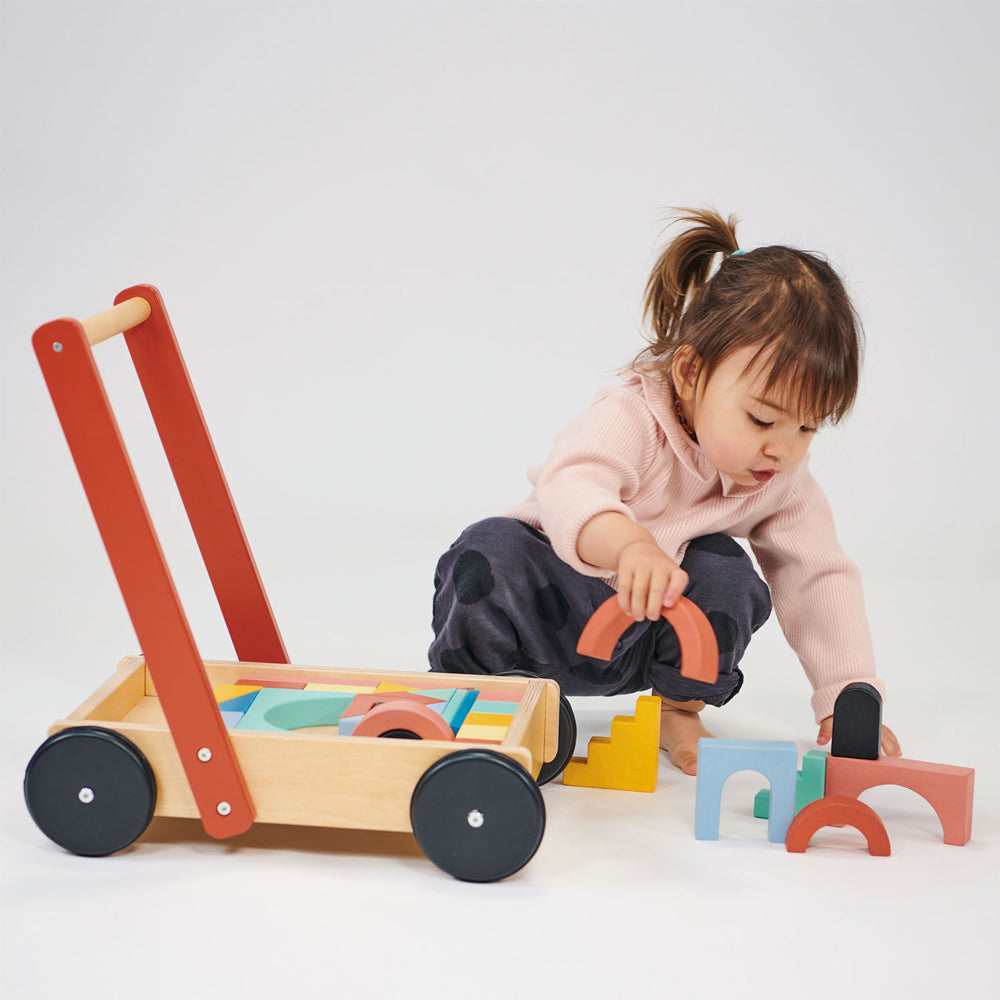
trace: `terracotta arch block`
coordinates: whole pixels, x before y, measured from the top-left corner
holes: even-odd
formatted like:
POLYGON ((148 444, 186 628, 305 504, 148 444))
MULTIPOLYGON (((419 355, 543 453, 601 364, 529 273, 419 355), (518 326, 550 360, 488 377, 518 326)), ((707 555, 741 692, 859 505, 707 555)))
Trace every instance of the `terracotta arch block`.
POLYGON ((374 706, 357 724, 352 735, 359 736, 380 737, 394 730, 406 730, 425 740, 454 740, 455 736, 449 724, 438 714, 418 700, 392 699, 374 706))
POLYGON ((822 827, 849 825, 855 827, 865 836, 870 854, 876 856, 890 856, 890 840, 881 819, 870 807, 854 798, 842 796, 825 796, 806 805, 792 820, 786 835, 786 851, 794 853, 804 853, 812 836, 822 827))
POLYGON ((899 785, 910 789, 925 798, 934 809, 941 821, 945 843, 961 846, 967 843, 971 836, 974 780, 974 769, 883 756, 873 760, 830 756, 827 761, 826 793, 831 796, 844 796, 855 798, 869 788, 887 784, 899 785))
MULTIPOLYGON (((687 598, 681 597, 673 607, 663 609, 663 616, 675 629, 680 644, 682 661, 680 672, 682 676, 712 684, 716 682, 718 675, 718 648, 715 633, 701 609, 687 598)), ((600 605, 591 617, 580 636, 577 646, 578 654, 609 661, 620 636, 635 620, 620 608, 617 596, 613 596, 600 605)))

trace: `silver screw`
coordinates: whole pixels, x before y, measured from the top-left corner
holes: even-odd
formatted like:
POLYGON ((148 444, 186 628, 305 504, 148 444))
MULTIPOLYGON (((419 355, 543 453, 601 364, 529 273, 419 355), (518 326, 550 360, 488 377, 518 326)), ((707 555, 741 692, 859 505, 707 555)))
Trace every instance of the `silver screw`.
POLYGON ((469 826, 475 829, 482 827, 486 819, 478 809, 472 809, 467 816, 467 821, 469 826))
POLYGON ((198 760, 204 763, 209 762, 213 757, 211 750, 207 747, 203 747, 199 749, 197 754, 198 760))
POLYGON ((58 353, 63 350, 63 344, 60 342, 54 342, 52 346, 54 351, 58 353))
POLYGON ((79 801, 84 804, 89 804, 93 802, 95 798, 95 795, 92 789, 88 787, 82 787, 78 794, 79 801))
POLYGON ((230 815, 232 808, 230 804, 225 801, 220 801, 217 806, 217 811, 219 815, 224 817, 230 815))

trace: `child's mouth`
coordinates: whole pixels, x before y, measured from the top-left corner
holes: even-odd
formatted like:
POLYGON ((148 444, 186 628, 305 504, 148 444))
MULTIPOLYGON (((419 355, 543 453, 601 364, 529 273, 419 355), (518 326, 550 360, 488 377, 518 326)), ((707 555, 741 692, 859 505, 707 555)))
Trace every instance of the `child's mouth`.
POLYGON ((774 476, 774 471, 755 471, 751 470, 751 474, 757 482, 765 482, 774 476))

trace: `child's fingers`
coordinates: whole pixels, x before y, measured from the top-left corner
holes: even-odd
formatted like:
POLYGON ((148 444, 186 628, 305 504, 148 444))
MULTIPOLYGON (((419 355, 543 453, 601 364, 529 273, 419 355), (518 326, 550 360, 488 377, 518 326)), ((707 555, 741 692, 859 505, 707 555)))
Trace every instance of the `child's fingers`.
POLYGON ((830 742, 832 738, 833 722, 833 716, 828 716, 821 721, 819 731, 817 738, 817 743, 822 746, 830 742))
POLYGON ((653 621, 660 620, 670 577, 666 571, 661 570, 653 574, 649 588, 645 611, 645 617, 653 621))
POLYGON ((642 573, 637 573, 632 582, 629 611, 633 618, 639 621, 645 619, 649 590, 649 575, 642 573))
POLYGON ((684 571, 678 567, 670 575, 669 582, 661 600, 661 605, 669 608, 674 606, 683 594, 689 583, 689 575, 684 571))
POLYGON ((882 726, 881 739, 881 745, 884 752, 887 756, 892 756, 897 757, 902 755, 901 747, 898 740, 892 731, 886 726, 882 726))

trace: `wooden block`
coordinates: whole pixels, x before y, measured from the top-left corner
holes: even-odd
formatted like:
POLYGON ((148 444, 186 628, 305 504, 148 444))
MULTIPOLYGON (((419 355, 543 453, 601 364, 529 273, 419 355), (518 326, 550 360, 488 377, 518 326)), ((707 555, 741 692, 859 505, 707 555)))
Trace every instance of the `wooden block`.
POLYGON ((846 686, 840 693, 835 702, 833 717, 833 732, 831 750, 833 756, 876 760, 880 755, 881 735, 882 700, 879 690, 865 682, 854 682, 846 686))
POLYGON ((307 682, 301 679, 285 678, 263 674, 259 675, 245 674, 240 677, 237 682, 238 685, 256 685, 269 688, 294 689, 303 690, 307 682))
POLYGON ((794 815, 798 754, 795 744, 790 741, 731 740, 702 738, 699 742, 696 800, 695 837, 701 840, 717 840, 719 835, 719 819, 722 789, 727 779, 738 771, 746 769, 759 771, 771 782, 768 837, 772 843, 783 843, 790 823, 794 815))
POLYGON ((503 715, 510 715, 516 711, 516 703, 511 702, 491 701, 485 701, 481 698, 477 698, 474 703, 471 710, 480 714, 485 713, 503 715))
POLYGON ((404 700, 428 705, 434 703, 447 704, 446 700, 425 695, 419 695, 412 692, 387 691, 358 694, 351 700, 344 714, 348 716, 364 716, 377 705, 394 700, 404 700))
POLYGON ((881 819, 870 807, 851 797, 825 796, 808 804, 791 820, 786 837, 786 851, 794 853, 804 853, 813 834, 822 827, 850 825, 859 830, 866 838, 869 853, 874 856, 889 856, 891 852, 889 838, 881 819))
POLYGON ((523 690, 504 688, 499 689, 485 688, 479 691, 479 697, 486 701, 501 702, 519 702, 522 696, 523 690))
POLYGON ((456 736, 456 740, 466 741, 502 742, 502 739, 497 739, 497 734, 504 732, 500 727, 492 726, 469 725, 465 724, 459 730, 456 736))
POLYGON ((303 689, 309 691, 313 690, 322 691, 335 691, 353 693, 370 693, 375 691, 375 685, 330 684, 326 683, 306 683, 303 689))
POLYGON ((642 696, 637 700, 635 716, 616 716, 612 721, 610 737, 591 737, 586 758, 572 758, 563 771, 563 783, 569 785, 649 792, 655 791, 658 773, 660 718, 660 698, 653 696, 642 696))
POLYGON ((261 689, 259 688, 253 690, 249 693, 219 703, 220 711, 224 711, 244 713, 249 709, 261 689))
POLYGON ((413 685, 406 685, 390 681, 382 680, 377 685, 375 689, 378 693, 392 692, 399 693, 412 691, 413 685))
POLYGON ((221 684, 213 687, 213 692, 216 702, 220 704, 246 695, 260 690, 261 685, 252 685, 221 684))
POLYGON ((337 724, 338 726, 338 735, 348 736, 352 735, 357 725, 361 720, 362 716, 349 716, 345 714, 340 717, 337 724))
POLYGON ((514 717, 513 714, 503 715, 496 713, 487 713, 469 712, 465 718, 465 722, 470 725, 483 726, 494 726, 504 729, 510 724, 514 717))
MULTIPOLYGON (((682 676, 712 684, 716 683, 718 672, 718 648, 717 639, 710 623, 699 607, 685 597, 680 597, 674 607, 662 609, 662 616, 673 626, 681 648, 681 672, 682 676)), ((596 659, 610 660, 620 636, 636 621, 619 607, 617 596, 612 596, 597 608, 581 633, 577 646, 577 653, 596 659)))
POLYGON ((928 801, 941 820, 944 843, 959 846, 966 844, 971 837, 975 769, 882 756, 875 760, 830 756, 827 761, 826 782, 826 795, 856 798, 869 788, 887 784, 899 785, 911 789, 928 801))
MULTIPOLYGON (((825 792, 826 760, 829 755, 827 751, 809 750, 803 757, 801 769, 797 772, 795 808, 796 813, 809 803, 824 796, 825 792)), ((754 800, 754 817, 768 819, 770 792, 767 787, 757 793, 754 800)))
POLYGON ((441 715, 431 710, 423 701, 404 698, 391 698, 374 705, 353 728, 352 736, 382 737, 396 730, 414 733, 420 740, 453 740, 455 736, 451 728, 441 715))
POLYGON ((243 730, 282 732, 324 726, 336 726, 341 716, 354 697, 351 693, 323 692, 307 692, 301 689, 262 688, 236 728, 243 730))
POLYGON ((234 729, 242 719, 245 713, 241 711, 233 711, 223 710, 221 713, 223 721, 227 729, 234 729))
POLYGON ((453 691, 442 711, 442 716, 455 734, 467 720, 471 709, 477 700, 477 692, 470 689, 453 691))

